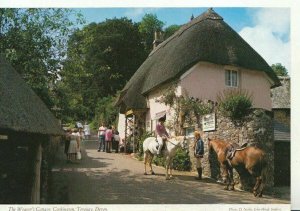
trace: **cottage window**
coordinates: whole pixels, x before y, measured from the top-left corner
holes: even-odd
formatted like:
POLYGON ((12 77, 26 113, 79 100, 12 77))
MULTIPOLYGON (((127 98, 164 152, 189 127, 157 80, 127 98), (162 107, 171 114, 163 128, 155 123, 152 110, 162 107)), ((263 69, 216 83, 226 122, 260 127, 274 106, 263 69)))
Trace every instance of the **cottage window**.
POLYGON ((235 87, 239 86, 238 85, 238 72, 234 70, 225 70, 225 82, 226 86, 235 87))

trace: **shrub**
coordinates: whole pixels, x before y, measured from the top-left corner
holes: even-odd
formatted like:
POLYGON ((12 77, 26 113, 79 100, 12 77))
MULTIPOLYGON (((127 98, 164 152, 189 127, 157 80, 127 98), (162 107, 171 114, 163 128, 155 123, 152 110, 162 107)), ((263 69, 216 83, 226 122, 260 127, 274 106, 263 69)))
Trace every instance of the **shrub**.
POLYGON ((180 148, 178 149, 177 149, 175 157, 173 161, 173 168, 177 170, 184 171, 190 171, 191 169, 191 164, 189 155, 187 151, 180 148))
MULTIPOLYGON (((191 169, 191 165, 190 158, 187 152, 184 150, 180 148, 178 150, 177 148, 176 154, 173 160, 173 169, 181 171, 190 171, 191 169)), ((165 161, 164 157, 159 157, 155 156, 153 160, 153 163, 158 166, 165 166, 165 161)))
POLYGON ((244 90, 224 90, 223 93, 218 95, 217 98, 220 111, 224 113, 224 115, 226 115, 230 117, 234 120, 239 120, 241 119, 248 114, 249 111, 252 106, 252 96, 248 94, 248 92, 244 90))

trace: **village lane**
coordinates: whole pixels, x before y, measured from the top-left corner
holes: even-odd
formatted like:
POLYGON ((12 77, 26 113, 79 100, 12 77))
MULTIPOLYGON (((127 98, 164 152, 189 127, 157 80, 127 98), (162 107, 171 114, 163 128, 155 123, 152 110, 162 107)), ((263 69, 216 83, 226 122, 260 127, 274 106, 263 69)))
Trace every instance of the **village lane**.
POLYGON ((52 191, 50 195, 51 201, 48 203, 55 204, 225 204, 246 204, 250 203, 261 204, 285 204, 290 203, 288 199, 282 199, 265 196, 262 198, 255 198, 251 193, 240 191, 229 192, 222 189, 221 185, 216 183, 209 179, 205 179, 201 181, 195 180, 193 174, 189 172, 184 172, 174 171, 174 179, 170 180, 165 180, 163 167, 154 166, 155 175, 143 175, 144 171, 143 162, 133 159, 130 155, 113 153, 97 152, 97 141, 88 140, 84 142, 82 149, 82 160, 77 164, 67 163, 63 151, 63 146, 60 147, 56 161, 52 171, 52 183, 50 187, 52 191))

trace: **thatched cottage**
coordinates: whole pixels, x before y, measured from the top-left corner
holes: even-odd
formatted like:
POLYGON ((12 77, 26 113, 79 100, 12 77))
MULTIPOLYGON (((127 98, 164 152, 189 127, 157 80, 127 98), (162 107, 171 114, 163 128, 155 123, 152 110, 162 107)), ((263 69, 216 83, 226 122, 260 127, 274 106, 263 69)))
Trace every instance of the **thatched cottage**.
POLYGON ((185 91, 191 97, 213 101, 215 102, 218 94, 227 89, 238 89, 247 90, 253 97, 253 108, 261 108, 270 111, 272 110, 272 103, 270 95, 270 89, 280 85, 280 81, 265 60, 223 20, 224 19, 212 9, 208 9, 207 11, 181 27, 176 33, 160 44, 153 50, 145 61, 139 68, 123 89, 117 103, 120 108, 119 123, 118 127, 122 138, 125 138, 141 126, 148 131, 154 130, 157 119, 161 116, 166 114, 167 122, 172 114, 169 107, 163 104, 157 100, 174 81, 177 82, 176 95, 182 95, 185 91), (127 124, 129 118, 135 123, 127 124), (132 130, 128 129, 129 124, 133 125, 132 130))
POLYGON ((0 203, 5 203, 9 204, 16 203, 20 204, 29 203, 40 203, 41 194, 39 190, 43 190, 43 186, 47 185, 44 177, 47 175, 47 161, 48 163, 47 153, 49 149, 50 143, 54 136, 62 135, 63 132, 58 121, 41 100, 24 81, 14 69, 4 58, 0 57, 0 149, 0 203))

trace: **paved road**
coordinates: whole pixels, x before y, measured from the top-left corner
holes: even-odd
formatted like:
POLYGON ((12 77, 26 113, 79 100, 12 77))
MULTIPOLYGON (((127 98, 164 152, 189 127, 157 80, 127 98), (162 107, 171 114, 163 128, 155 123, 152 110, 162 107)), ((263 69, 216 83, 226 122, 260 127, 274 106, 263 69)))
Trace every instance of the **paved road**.
POLYGON ((224 187, 208 179, 200 181, 195 180, 193 173, 174 171, 175 178, 171 180, 165 180, 163 168, 154 166, 154 170, 158 175, 143 175, 143 162, 133 159, 130 155, 111 153, 97 152, 97 141, 86 141, 83 145, 83 159, 77 164, 73 164, 67 163, 64 156, 61 148, 55 165, 52 172, 53 176, 52 186, 51 203, 58 204, 225 204, 242 204, 246 203, 265 204, 286 204, 291 202, 287 199, 282 199, 265 196, 262 198, 255 198, 251 193, 240 191, 229 192, 221 189, 224 187))

